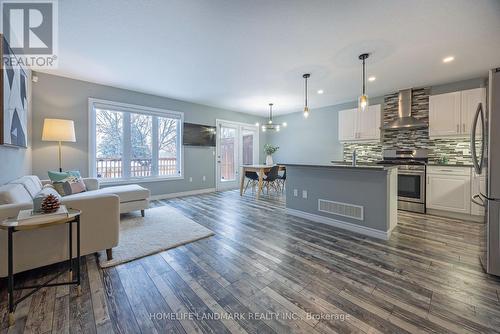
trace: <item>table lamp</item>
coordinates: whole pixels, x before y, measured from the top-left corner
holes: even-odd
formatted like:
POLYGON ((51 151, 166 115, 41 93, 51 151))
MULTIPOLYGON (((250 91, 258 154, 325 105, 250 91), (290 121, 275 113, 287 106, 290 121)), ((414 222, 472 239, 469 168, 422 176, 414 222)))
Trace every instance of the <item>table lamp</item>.
POLYGON ((74 126, 74 122, 72 120, 56 119, 44 119, 43 129, 42 134, 42 141, 57 141, 59 145, 59 171, 62 172, 62 163, 61 142, 76 142, 74 126))

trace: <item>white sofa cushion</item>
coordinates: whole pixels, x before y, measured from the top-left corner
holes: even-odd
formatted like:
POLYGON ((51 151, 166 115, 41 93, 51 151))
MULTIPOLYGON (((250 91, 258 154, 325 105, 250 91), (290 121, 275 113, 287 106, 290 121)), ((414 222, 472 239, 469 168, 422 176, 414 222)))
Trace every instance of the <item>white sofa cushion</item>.
POLYGON ((120 203, 144 200, 149 199, 150 195, 150 191, 147 189, 135 184, 130 185, 123 185, 103 188, 96 190, 77 194, 65 196, 63 197, 63 201, 82 197, 92 195, 94 196, 100 194, 113 194, 118 195, 120 199, 120 203))
POLYGON ((32 197, 23 185, 19 184, 12 183, 0 186, 0 205, 10 204, 31 203, 32 201, 32 197))
POLYGON ((40 180, 37 176, 31 175, 29 176, 24 176, 15 180, 10 182, 12 184, 19 184, 23 185, 30 195, 33 199, 42 188, 42 184, 40 180))

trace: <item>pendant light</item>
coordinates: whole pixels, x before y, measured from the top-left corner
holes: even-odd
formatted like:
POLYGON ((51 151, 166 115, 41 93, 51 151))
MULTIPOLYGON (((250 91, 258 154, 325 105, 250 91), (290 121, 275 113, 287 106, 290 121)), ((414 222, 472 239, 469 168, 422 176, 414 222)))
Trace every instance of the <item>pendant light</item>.
POLYGON ((360 61, 361 59, 362 61, 362 95, 359 97, 358 102, 358 111, 363 112, 366 110, 369 104, 368 97, 366 94, 365 87, 366 80, 365 79, 366 74, 365 73, 365 60, 369 57, 369 53, 364 53, 359 56, 360 61))
POLYGON ((304 118, 308 119, 310 112, 309 113, 308 103, 308 88, 307 83, 308 79, 310 76, 311 75, 307 73, 302 75, 305 80, 305 104, 304 108, 303 113, 304 118))
POLYGON ((286 127, 288 123, 284 122, 281 124, 282 125, 273 123, 273 116, 272 111, 273 103, 269 103, 270 110, 269 111, 269 118, 267 124, 263 124, 261 128, 263 132, 267 131, 267 130, 280 132, 281 126, 286 127))

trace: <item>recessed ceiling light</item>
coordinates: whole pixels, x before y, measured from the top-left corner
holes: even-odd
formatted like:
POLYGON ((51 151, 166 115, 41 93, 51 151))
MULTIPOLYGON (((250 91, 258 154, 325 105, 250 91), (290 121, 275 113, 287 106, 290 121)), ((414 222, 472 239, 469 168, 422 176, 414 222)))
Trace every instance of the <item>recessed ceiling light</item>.
POLYGON ((368 79, 368 81, 372 82, 376 80, 376 77, 374 76, 370 76, 368 79))
POLYGON ((317 91, 317 94, 321 94, 320 95, 324 93, 324 91, 325 90, 321 89, 317 91))
POLYGON ((452 62, 455 58, 453 56, 449 56, 444 58, 443 59, 443 63, 445 63, 452 62))

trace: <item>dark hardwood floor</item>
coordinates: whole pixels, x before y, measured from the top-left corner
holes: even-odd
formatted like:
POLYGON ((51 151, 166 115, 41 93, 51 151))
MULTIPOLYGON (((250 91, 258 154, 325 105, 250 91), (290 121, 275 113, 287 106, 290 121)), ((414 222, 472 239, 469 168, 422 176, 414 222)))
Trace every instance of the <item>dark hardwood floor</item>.
MULTIPOLYGON (((62 287, 41 290, 17 306, 15 327, 7 328, 6 288, 3 280, 0 292, 0 333, 224 333, 228 332, 269 333, 492 333, 500 331, 500 279, 483 274, 478 259, 483 224, 400 212, 398 226, 389 241, 382 241, 287 215, 281 198, 264 197, 258 203, 250 194, 241 198, 236 190, 155 202, 153 206, 170 205, 181 211, 188 217, 214 231, 215 236, 109 269, 100 270, 94 256, 86 256, 83 266, 83 295, 77 299, 75 288, 62 287)), ((54 270, 53 266, 18 275, 17 284, 29 284, 42 280, 54 270)))

